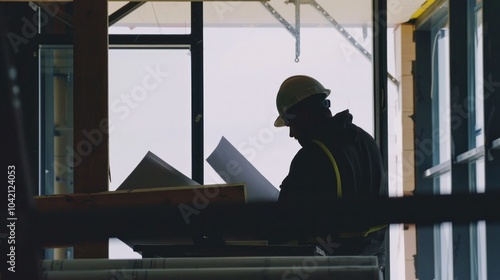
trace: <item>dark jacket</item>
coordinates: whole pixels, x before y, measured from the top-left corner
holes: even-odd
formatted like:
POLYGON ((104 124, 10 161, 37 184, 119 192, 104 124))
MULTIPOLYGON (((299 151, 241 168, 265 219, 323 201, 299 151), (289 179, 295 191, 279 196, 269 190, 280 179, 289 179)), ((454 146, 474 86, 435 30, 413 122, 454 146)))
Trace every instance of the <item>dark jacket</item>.
MULTIPOLYGON (((325 144, 335 159, 340 172, 343 197, 366 197, 383 195, 387 193, 382 161, 379 149, 373 138, 365 131, 352 123, 352 115, 346 110, 337 114, 319 127, 317 140, 325 144)), ((279 202, 284 202, 329 197, 336 198, 336 176, 331 162, 326 153, 315 143, 301 143, 302 147, 292 161, 289 173, 280 186, 279 202)))
MULTIPOLYGON (((318 126, 316 131, 317 139, 325 145, 333 156, 338 166, 340 175, 343 198, 362 197, 375 197, 388 195, 384 169, 379 148, 372 136, 359 127, 352 123, 352 115, 346 110, 337 114, 318 126)), ((282 183, 278 202, 283 205, 292 205, 302 207, 314 206, 314 202, 327 200, 334 204, 337 198, 336 177, 332 163, 325 151, 317 144, 312 142, 301 143, 302 147, 291 162, 289 173, 282 183)), ((380 263, 384 261, 384 244, 385 229, 366 238, 343 240, 333 236, 335 242, 349 244, 340 247, 336 254, 349 255, 378 255, 380 263)), ((309 220, 313 221, 316 217, 312 216, 309 220)))

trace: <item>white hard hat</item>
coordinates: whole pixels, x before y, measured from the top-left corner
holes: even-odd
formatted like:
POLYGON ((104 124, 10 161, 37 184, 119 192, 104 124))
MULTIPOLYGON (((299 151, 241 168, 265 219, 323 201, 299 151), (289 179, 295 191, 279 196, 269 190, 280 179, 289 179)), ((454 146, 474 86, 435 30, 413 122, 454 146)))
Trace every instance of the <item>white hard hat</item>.
POLYGON ((283 117, 286 113, 286 111, 301 101, 313 95, 318 94, 325 94, 325 97, 329 95, 331 91, 327 89, 319 82, 315 79, 311 77, 303 75, 298 75, 287 78, 281 85, 278 92, 276 100, 276 104, 279 115, 274 124, 275 127, 282 127, 286 125, 286 123, 283 117))

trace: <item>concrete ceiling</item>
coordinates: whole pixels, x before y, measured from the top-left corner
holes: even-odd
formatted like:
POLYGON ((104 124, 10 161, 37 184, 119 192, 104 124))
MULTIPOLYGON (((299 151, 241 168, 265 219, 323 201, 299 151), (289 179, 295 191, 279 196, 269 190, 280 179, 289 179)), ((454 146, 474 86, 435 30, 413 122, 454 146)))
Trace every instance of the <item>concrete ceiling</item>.
MULTIPOLYGON (((204 18, 205 26, 233 27, 238 26, 283 26, 260 2, 215 2, 209 1, 204 3, 204 18)), ((148 2, 115 24, 115 26, 122 26, 131 28, 142 26, 183 27, 189 26, 190 20, 190 2, 148 2)), ((338 22, 345 26, 371 25, 372 19, 372 0, 315 0, 319 5, 338 22)), ((388 0, 388 25, 392 26, 408 21, 415 12, 424 4, 427 0, 388 0)), ((327 19, 311 5, 311 0, 301 0, 300 15, 301 26, 331 26, 327 19)), ((293 26, 295 23, 295 5, 284 0, 269 0, 268 3, 287 21, 293 26)), ((128 2, 113 2, 109 1, 109 13, 111 14, 128 2)))

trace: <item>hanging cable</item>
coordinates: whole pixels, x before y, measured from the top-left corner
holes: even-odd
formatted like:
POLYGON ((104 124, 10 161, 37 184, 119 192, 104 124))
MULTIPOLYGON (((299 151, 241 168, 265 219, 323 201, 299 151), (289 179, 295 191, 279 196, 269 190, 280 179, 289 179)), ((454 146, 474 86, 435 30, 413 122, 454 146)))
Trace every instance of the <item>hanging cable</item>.
POLYGON ((163 32, 160 25, 157 14, 155 9, 154 4, 152 1, 151 3, 155 17, 157 25, 159 29, 161 35, 162 34, 163 36, 163 32))

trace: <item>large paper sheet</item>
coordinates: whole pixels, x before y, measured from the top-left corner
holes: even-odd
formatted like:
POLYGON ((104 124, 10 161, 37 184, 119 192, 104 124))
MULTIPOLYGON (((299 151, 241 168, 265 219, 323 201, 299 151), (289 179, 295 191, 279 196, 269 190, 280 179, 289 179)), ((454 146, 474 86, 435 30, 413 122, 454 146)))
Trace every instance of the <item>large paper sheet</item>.
POLYGON ((223 136, 216 148, 207 159, 207 161, 222 178, 227 183, 237 183, 244 182, 246 186, 247 196, 247 202, 276 201, 279 195, 279 191, 223 136))
POLYGON ((164 161, 153 153, 149 151, 137 166, 118 188, 118 190, 147 188, 164 187, 190 186, 199 185, 199 184, 182 173, 164 161))

